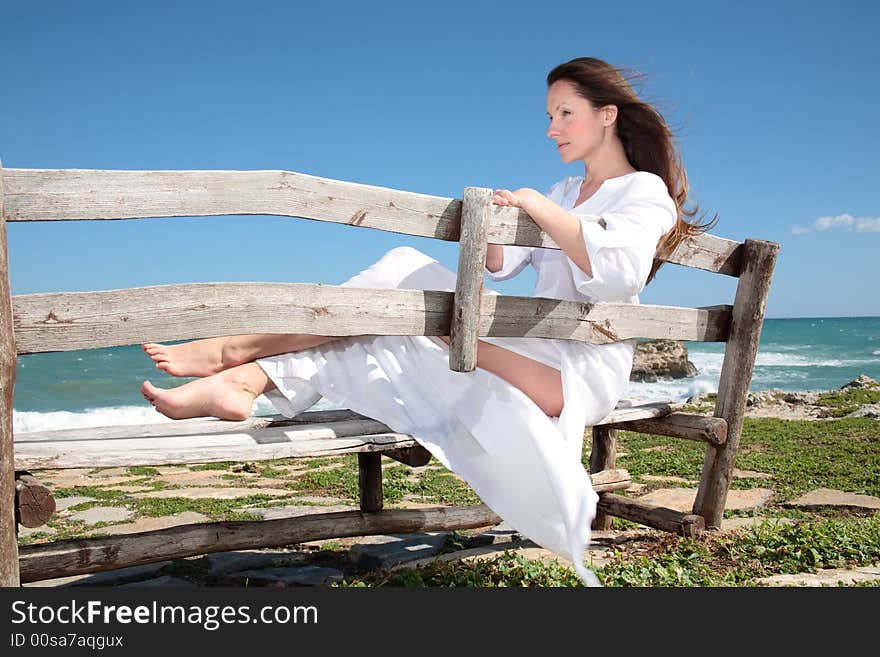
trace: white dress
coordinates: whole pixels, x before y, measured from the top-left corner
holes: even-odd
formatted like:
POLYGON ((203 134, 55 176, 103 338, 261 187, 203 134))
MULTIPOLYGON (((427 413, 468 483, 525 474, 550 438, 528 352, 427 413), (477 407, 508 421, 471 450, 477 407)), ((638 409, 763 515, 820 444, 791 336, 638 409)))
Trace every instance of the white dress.
MULTIPOLYGON (((445 466, 462 477, 490 508, 525 537, 571 561, 584 584, 596 584, 596 577, 583 564, 598 499, 581 460, 584 430, 610 413, 625 391, 632 365, 634 341, 596 345, 561 339, 523 338, 480 338, 561 370, 564 404, 559 418, 549 417, 523 392, 482 368, 463 374, 449 369, 447 345, 439 338, 424 336, 354 336, 306 350, 256 360, 277 388, 265 394, 279 412, 292 418, 322 398, 382 422, 395 431, 412 435, 445 466)), ((588 200, 573 208, 583 178, 571 176, 558 182, 546 193, 550 199, 579 216, 593 272, 591 279, 560 250, 505 245, 503 268, 495 273, 485 270, 492 280, 506 280, 530 264, 538 271, 534 296, 589 302, 638 302, 659 238, 672 227, 677 212, 661 178, 648 172, 636 172, 607 180, 588 200)), ((456 274, 415 248, 401 247, 390 250, 380 260, 342 284, 349 287, 455 290, 456 274)))

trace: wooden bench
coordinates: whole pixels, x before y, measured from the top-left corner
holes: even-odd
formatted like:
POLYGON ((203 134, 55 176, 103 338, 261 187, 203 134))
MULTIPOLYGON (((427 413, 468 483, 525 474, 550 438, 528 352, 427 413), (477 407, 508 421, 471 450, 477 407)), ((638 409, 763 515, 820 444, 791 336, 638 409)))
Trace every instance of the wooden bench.
POLYGON ((751 239, 741 243, 705 234, 683 243, 667 261, 739 278, 733 305, 689 308, 620 304, 585 304, 562 300, 482 294, 487 242, 558 248, 520 209, 492 206, 490 189, 466 188, 463 199, 443 198, 280 171, 131 171, 3 169, 0 165, 0 504, 0 584, 7 585, 238 549, 280 546, 327 538, 485 527, 501 520, 486 506, 382 510, 382 455, 413 466, 426 465, 431 455, 411 436, 395 433, 382 423, 346 410, 307 411, 295 418, 254 417, 242 422, 198 419, 137 426, 34 432, 13 437, 11 412, 17 354, 73 350, 248 333, 304 333, 330 335, 450 335, 450 368, 463 372, 474 370, 479 336, 547 337, 607 343, 636 337, 727 342, 714 418, 688 414, 676 403, 622 404, 592 429, 591 477, 601 497, 595 527, 606 528, 612 515, 689 537, 720 524, 733 468, 778 244, 751 239), (243 214, 264 214, 305 218, 460 242, 456 292, 373 289, 287 283, 224 283, 173 285, 92 292, 10 295, 6 235, 6 221, 98 220, 243 214), (17 522, 44 523, 55 504, 29 472, 63 468, 167 465, 336 455, 358 453, 361 510, 273 520, 205 523, 139 533, 17 547, 17 522), (615 467, 616 433, 623 429, 706 442, 706 457, 692 514, 652 506, 612 493, 630 486, 629 474, 615 467))

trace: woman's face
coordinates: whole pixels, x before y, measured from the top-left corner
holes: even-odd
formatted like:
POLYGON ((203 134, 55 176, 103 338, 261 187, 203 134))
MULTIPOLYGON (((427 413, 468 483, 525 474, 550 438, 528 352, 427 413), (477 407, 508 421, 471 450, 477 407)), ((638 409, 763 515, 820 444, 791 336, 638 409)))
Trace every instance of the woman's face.
POLYGON ((593 108, 590 102, 577 93, 575 85, 567 80, 558 80, 549 87, 547 94, 547 112, 550 123, 547 136, 555 141, 562 160, 568 162, 588 159, 605 138, 607 117, 605 112, 593 108))

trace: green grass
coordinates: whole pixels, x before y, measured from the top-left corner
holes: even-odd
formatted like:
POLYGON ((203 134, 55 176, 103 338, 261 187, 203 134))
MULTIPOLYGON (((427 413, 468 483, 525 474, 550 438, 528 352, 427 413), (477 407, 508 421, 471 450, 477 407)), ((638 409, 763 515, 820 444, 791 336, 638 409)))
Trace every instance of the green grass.
MULTIPOLYGON (((880 496, 880 421, 868 418, 850 418, 820 421, 747 418, 744 423, 737 460, 737 468, 770 474, 774 479, 733 479, 731 488, 771 487, 776 491, 775 503, 789 500, 815 488, 830 488, 867 495, 880 496)), ((695 480, 699 477, 706 449, 702 444, 622 430, 619 434, 618 450, 627 454, 618 460, 618 466, 628 470, 637 483, 644 474, 684 477, 695 480), (657 446, 665 447, 664 451, 644 451, 657 446)), ((584 463, 589 464, 589 441, 585 441, 584 463)), ((651 487, 657 487, 656 482, 646 482, 651 487)))
POLYGON ((818 398, 818 405, 828 408, 827 414, 833 417, 841 417, 850 413, 858 409, 861 404, 874 404, 880 402, 880 389, 874 388, 853 388, 849 389, 833 391, 820 394, 818 398))

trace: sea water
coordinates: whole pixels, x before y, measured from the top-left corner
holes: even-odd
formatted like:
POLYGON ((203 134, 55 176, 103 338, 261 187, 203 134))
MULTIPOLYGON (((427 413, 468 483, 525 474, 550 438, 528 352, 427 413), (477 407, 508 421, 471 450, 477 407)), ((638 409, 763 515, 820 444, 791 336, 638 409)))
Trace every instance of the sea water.
MULTIPOLYGON (((91 350, 19 356, 14 396, 13 425, 16 432, 82 427, 159 422, 168 419, 155 411, 141 395, 139 389, 145 379, 160 387, 172 387, 189 380, 172 377, 159 370, 138 345, 91 350)), ((778 388, 788 391, 814 391, 835 389, 863 374, 880 381, 880 317, 867 318, 767 319, 764 324, 751 385, 753 391, 778 388)), ((630 383, 627 397, 643 400, 684 400, 693 395, 717 390, 724 353, 725 343, 688 343, 689 357, 699 372, 696 377, 652 383, 630 383)), ((270 414, 276 412, 266 399, 260 396, 254 410, 255 414, 270 414)), ((322 398, 315 406, 314 411, 334 407, 322 398)))

